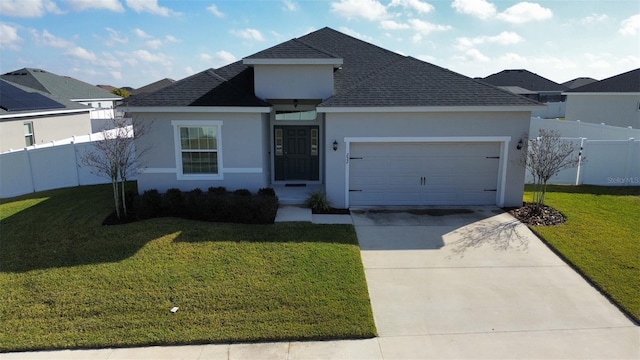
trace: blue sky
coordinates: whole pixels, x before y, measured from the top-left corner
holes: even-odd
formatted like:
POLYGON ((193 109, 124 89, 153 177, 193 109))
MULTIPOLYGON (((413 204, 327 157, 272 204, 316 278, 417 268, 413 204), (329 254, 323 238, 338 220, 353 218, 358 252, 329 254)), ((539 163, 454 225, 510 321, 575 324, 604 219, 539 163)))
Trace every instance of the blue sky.
POLYGON ((583 76, 601 79, 640 67, 640 2, 636 0, 565 1, 419 0, 267 0, 263 1, 205 0, 0 0, 0 74, 26 67, 40 68, 61 75, 67 75, 94 84, 140 87, 166 77, 180 79, 197 72, 224 65, 284 41, 327 26, 388 49, 424 60, 471 77, 483 77, 507 69, 525 68, 559 83, 583 76))

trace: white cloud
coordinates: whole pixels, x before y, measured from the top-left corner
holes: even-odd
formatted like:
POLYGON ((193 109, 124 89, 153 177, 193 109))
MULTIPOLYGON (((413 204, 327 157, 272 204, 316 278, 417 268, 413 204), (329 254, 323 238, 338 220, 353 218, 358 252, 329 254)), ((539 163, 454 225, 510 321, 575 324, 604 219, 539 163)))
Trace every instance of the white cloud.
POLYGON ((247 40, 260 41, 264 41, 264 38, 261 32, 258 30, 250 28, 245 28, 247 29, 239 30, 230 30, 231 34, 236 36, 247 40))
POLYGON ((180 40, 174 36, 172 35, 166 35, 165 38, 165 42, 168 43, 173 43, 180 42, 180 40))
POLYGON ((200 60, 206 63, 215 68, 229 64, 237 60, 235 56, 229 52, 222 50, 212 55, 205 53, 200 54, 200 60))
POLYGON ((116 44, 124 44, 128 42, 128 38, 127 37, 122 35, 117 31, 111 28, 107 27, 106 29, 109 34, 109 38, 106 42, 107 46, 112 46, 116 44))
POLYGON ((283 0, 282 2, 283 4, 282 9, 286 11, 297 11, 299 8, 298 4, 294 2, 291 0, 283 0))
POLYGON ((492 17, 496 14, 496 9, 495 5, 485 0, 454 0, 451 5, 456 11, 456 12, 473 16, 482 19, 488 19, 492 17))
POLYGON ((331 12, 348 19, 358 18, 362 18, 373 21, 388 18, 386 7, 376 0, 339 0, 341 1, 331 3, 331 12))
POLYGON ((497 44, 502 45, 511 45, 519 43, 525 40, 520 36, 520 35, 514 32, 505 31, 495 36, 481 36, 473 38, 462 37, 457 39, 454 47, 461 50, 472 48, 478 45, 489 43, 497 44))
POLYGON ((339 30, 340 31, 346 34, 359 39, 362 40, 370 42, 374 40, 369 36, 360 33, 354 30, 347 27, 340 27, 339 30))
POLYGON ((190 66, 186 66, 185 69, 185 73, 186 71, 187 75, 193 75, 195 73, 194 69, 190 66))
POLYGON ((226 15, 222 12, 221 12, 215 4, 210 5, 212 6, 207 7, 207 10, 214 15, 219 18, 222 18, 226 15))
POLYGON ((640 31, 640 13, 627 18, 620 23, 620 27, 618 31, 621 34, 625 36, 633 36, 637 35, 640 31))
POLYGON ((18 28, 0 22, 0 48, 16 50, 19 49, 18 43, 22 40, 18 34, 18 28))
POLYGON ((158 63, 164 65, 171 65, 171 63, 165 54, 159 53, 153 54, 146 50, 136 50, 131 53, 131 59, 133 62, 154 63, 158 63))
POLYGON ((409 19, 409 23, 413 29, 422 35, 428 35, 434 32, 438 32, 447 31, 453 28, 448 25, 433 24, 429 22, 417 19, 409 19))
POLYGON ((463 55, 461 56, 458 55, 453 57, 456 60, 464 62, 489 62, 490 58, 481 53, 479 50, 475 49, 472 48, 465 51, 463 55))
POLYGON ((158 39, 153 39, 145 42, 145 45, 150 48, 155 49, 161 48, 163 44, 162 40, 158 39))
POLYGON ((37 17, 42 17, 46 12, 57 14, 61 14, 62 12, 53 1, 49 0, 0 0, 0 12, 3 16, 22 17, 26 18, 37 17))
POLYGON ((591 15, 581 19, 580 23, 585 25, 589 25, 606 21, 609 19, 608 15, 604 14, 599 15, 595 13, 591 15))
POLYGON ((74 11, 82 11, 92 9, 103 9, 118 12, 122 12, 126 11, 119 0, 65 0, 66 4, 74 11))
POLYGON ((97 60, 97 57, 94 53, 83 48, 78 46, 74 46, 66 52, 64 53, 66 54, 79 59, 88 61, 93 62, 97 60))
POLYGON ((434 6, 426 2, 419 0, 392 0, 388 7, 395 7, 400 6, 406 9, 411 9, 417 11, 418 13, 425 14, 432 12, 435 9, 434 6))
POLYGON ((396 30, 407 29, 411 26, 405 23, 399 23, 393 20, 383 20, 381 23, 381 27, 386 30, 396 30))
POLYGON ((162 7, 158 5, 158 0, 125 0, 128 7, 139 13, 144 12, 150 13, 155 15, 166 16, 176 16, 181 14, 166 7, 162 7))
POLYGON ((514 53, 507 53, 499 58, 498 61, 505 64, 508 64, 507 68, 512 68, 523 67, 518 65, 526 65, 528 62, 528 58, 514 53))
POLYGON ((152 36, 148 34, 144 31, 138 28, 136 28, 135 30, 134 28, 134 33, 140 38, 151 38, 152 36))
POLYGON ((503 12, 497 15, 497 19, 514 24, 521 24, 533 21, 540 21, 547 20, 553 17, 553 14, 551 10, 543 7, 536 3, 520 2, 508 8, 503 12))
POLYGON ((76 45, 72 42, 62 38, 57 37, 50 33, 46 30, 43 30, 42 34, 40 35, 37 30, 32 30, 31 33, 34 39, 37 43, 56 48, 70 48, 76 45))

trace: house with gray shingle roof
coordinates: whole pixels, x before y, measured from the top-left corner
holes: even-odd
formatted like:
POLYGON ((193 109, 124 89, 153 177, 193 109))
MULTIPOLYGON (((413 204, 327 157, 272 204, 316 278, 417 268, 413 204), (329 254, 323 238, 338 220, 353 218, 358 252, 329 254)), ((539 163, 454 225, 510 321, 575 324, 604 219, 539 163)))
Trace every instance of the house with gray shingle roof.
POLYGON ((172 188, 187 190, 222 186, 231 190, 245 188, 252 191, 272 186, 284 204, 303 201, 311 190, 324 191, 335 208, 377 205, 482 205, 521 206, 525 171, 520 162, 522 143, 527 140, 531 112, 544 106, 540 103, 411 57, 401 55, 328 28, 324 28, 256 53, 224 67, 205 70, 156 91, 127 98, 122 106, 135 123, 149 124, 148 134, 136 140, 141 148, 152 148, 141 161, 147 166, 137 178, 139 192, 155 188, 162 192, 172 188), (297 191, 302 197, 288 196, 297 191))
POLYGON ((598 124, 603 123, 607 125, 640 129, 640 68, 566 91, 567 103, 566 119, 598 124))
POLYGON ((116 116, 115 109, 116 104, 122 98, 98 87, 70 77, 57 75, 41 69, 28 68, 24 68, 0 75, 0 78, 7 81, 34 89, 43 93, 47 93, 56 98, 72 101, 89 107, 93 109, 90 115, 90 121, 93 132, 102 131, 105 126, 110 124, 112 119, 116 116))
POLYGON ((565 102, 567 98, 561 93, 569 89, 566 85, 560 84, 524 69, 509 69, 493 74, 482 79, 482 81, 514 93, 520 95, 527 97, 545 104, 547 107, 533 112, 532 116, 547 118, 556 118, 565 116, 566 106, 565 102))
POLYGON ((84 135, 91 132, 89 117, 90 107, 62 98, 55 97, 48 93, 0 79, 0 152, 21 149, 30 146, 68 138, 77 135, 84 135))

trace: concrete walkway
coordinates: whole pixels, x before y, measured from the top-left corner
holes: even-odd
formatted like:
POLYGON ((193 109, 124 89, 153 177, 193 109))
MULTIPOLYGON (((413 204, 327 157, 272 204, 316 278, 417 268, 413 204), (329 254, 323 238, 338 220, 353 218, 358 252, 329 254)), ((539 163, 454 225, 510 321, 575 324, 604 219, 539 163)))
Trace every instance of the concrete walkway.
MULTIPOLYGON (((443 210, 437 208, 403 211, 393 208, 373 211, 365 209, 352 211, 352 220, 358 236, 377 329, 380 336, 374 339, 315 342, 283 342, 273 343, 204 345, 115 349, 81 350, 0 354, 0 360, 19 359, 94 359, 99 360, 132 359, 481 359, 507 358, 512 359, 640 359, 640 329, 552 252, 524 226, 494 207, 473 207, 443 210)), ((301 215, 296 209, 289 209, 291 218, 299 219, 301 215)))
POLYGON ((524 226, 509 215, 494 207, 473 207, 444 210, 435 208, 407 212, 394 209, 351 211, 362 251, 362 255, 383 359, 537 358, 555 358, 570 359, 597 358, 601 359, 640 358, 640 330, 604 297, 561 260, 524 226))

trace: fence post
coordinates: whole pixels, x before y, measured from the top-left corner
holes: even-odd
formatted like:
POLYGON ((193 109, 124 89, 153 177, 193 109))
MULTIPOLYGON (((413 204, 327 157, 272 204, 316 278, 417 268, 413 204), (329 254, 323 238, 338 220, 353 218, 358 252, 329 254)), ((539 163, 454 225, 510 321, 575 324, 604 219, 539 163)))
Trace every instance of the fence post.
POLYGON ((33 168, 30 151, 29 150, 26 146, 24 149, 24 150, 27 156, 27 161, 29 168, 29 173, 32 192, 36 192, 34 179, 33 168))
POLYGON ((630 174, 633 165, 632 162, 633 147, 635 140, 632 136, 628 142, 626 158, 625 169, 625 185, 631 185, 626 182, 631 179, 631 172, 630 174))
POLYGON ((582 156, 585 142, 586 138, 581 137, 580 144, 580 148, 578 156, 578 162, 576 174, 576 180, 575 185, 580 185, 581 183, 582 162, 582 156))
POLYGON ((80 175, 79 171, 80 165, 78 159, 78 154, 77 147, 75 139, 75 135, 74 137, 73 135, 71 145, 72 143, 72 149, 74 153, 75 164, 76 172, 76 178, 77 186, 81 185, 80 175))

